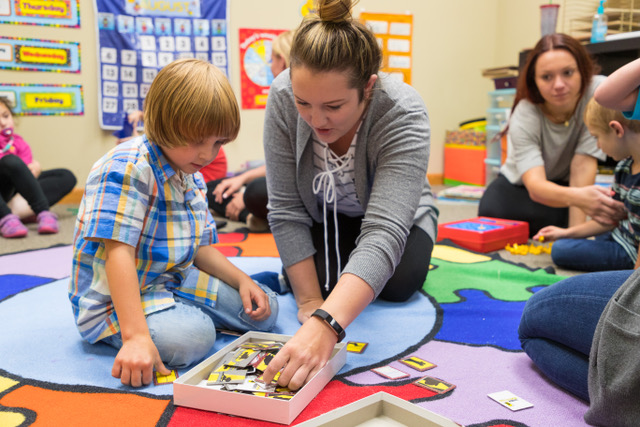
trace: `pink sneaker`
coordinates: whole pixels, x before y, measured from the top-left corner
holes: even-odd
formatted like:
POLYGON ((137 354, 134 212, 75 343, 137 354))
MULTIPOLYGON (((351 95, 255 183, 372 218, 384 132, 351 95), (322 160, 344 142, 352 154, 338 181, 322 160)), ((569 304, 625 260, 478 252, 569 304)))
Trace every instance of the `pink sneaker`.
POLYGON ((49 211, 42 211, 37 215, 38 229, 38 234, 53 234, 58 233, 59 229, 58 230, 57 216, 53 213, 49 211))
POLYGON ((9 214, 0 219, 0 235, 6 238, 14 238, 25 237, 29 231, 20 220, 19 217, 13 214, 9 214))

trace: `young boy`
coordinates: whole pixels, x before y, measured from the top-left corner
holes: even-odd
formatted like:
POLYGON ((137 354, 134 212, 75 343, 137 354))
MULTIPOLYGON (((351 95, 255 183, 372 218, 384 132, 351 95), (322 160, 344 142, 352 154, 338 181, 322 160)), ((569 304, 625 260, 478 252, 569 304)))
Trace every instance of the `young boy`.
POLYGON ((551 256, 554 263, 559 266, 575 270, 588 271, 619 270, 637 268, 640 263, 638 256, 640 237, 640 121, 626 119, 621 112, 605 108, 591 98, 585 110, 584 121, 591 134, 596 137, 600 148, 607 154, 619 162, 616 167, 613 188, 613 198, 623 202, 628 213, 627 218, 614 225, 605 225, 592 220, 577 226, 566 229, 551 226, 545 227, 538 232, 534 239, 542 237, 546 240, 558 240, 553 244, 551 256), (592 240, 585 239, 608 232, 612 232, 592 240))
POLYGON ((187 367, 206 356, 214 344, 216 327, 246 331, 251 329, 268 330, 274 326, 278 310, 275 294, 254 282, 210 244, 217 242, 215 224, 207 207, 206 186, 199 170, 214 159, 222 145, 236 138, 241 120, 235 96, 225 76, 213 65, 194 59, 174 61, 162 69, 153 81, 145 101, 145 134, 117 146, 94 165, 88 178, 74 233, 74 255, 69 294, 80 335, 90 343, 103 342, 119 349, 111 373, 124 384, 137 387, 151 383, 154 368, 163 375, 170 373, 163 362, 173 367, 187 367))

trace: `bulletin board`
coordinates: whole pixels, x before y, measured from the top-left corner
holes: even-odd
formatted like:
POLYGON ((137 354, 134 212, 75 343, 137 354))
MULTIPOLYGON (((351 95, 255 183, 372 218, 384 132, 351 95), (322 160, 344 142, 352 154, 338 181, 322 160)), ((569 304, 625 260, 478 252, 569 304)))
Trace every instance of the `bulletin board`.
POLYGON ((413 18, 413 14, 393 14, 362 12, 360 15, 361 22, 370 27, 378 40, 383 52, 383 61, 381 70, 393 75, 397 75, 402 78, 404 82, 411 84, 412 57, 413 18))
POLYGON ((102 129, 121 130, 127 111, 142 110, 145 97, 154 78, 162 67, 179 58, 198 58, 214 64, 229 77, 228 42, 228 0, 193 0, 187 1, 165 0, 96 0, 96 11, 98 42, 99 121, 102 129))

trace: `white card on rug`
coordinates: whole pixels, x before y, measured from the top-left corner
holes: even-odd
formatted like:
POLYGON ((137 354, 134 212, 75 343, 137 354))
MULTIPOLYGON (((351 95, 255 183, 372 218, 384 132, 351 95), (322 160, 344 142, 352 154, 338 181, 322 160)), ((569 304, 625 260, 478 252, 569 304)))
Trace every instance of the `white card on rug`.
POLYGON ((505 391, 497 392, 488 394, 488 396, 495 401, 513 411, 515 411, 528 408, 533 407, 533 404, 522 399, 510 392, 506 390, 505 391))
POLYGON ((381 367, 370 369, 375 373, 386 378, 394 380, 409 377, 410 375, 398 369, 392 367, 388 365, 381 367))

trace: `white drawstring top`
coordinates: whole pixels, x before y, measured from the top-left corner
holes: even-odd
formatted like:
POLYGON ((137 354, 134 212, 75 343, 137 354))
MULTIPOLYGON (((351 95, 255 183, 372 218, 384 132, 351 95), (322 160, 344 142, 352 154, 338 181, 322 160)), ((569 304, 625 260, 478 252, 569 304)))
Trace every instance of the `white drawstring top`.
POLYGON ((350 216, 362 216, 364 212, 357 198, 355 190, 354 160, 356 143, 358 132, 356 132, 347 153, 342 156, 336 155, 326 144, 314 139, 314 167, 317 171, 313 181, 313 192, 322 202, 323 206, 326 280, 324 286, 326 291, 329 292, 329 258, 327 216, 327 205, 332 204, 335 238, 335 248, 337 259, 337 277, 339 278, 341 271, 341 261, 339 247, 339 237, 337 212, 350 216))

